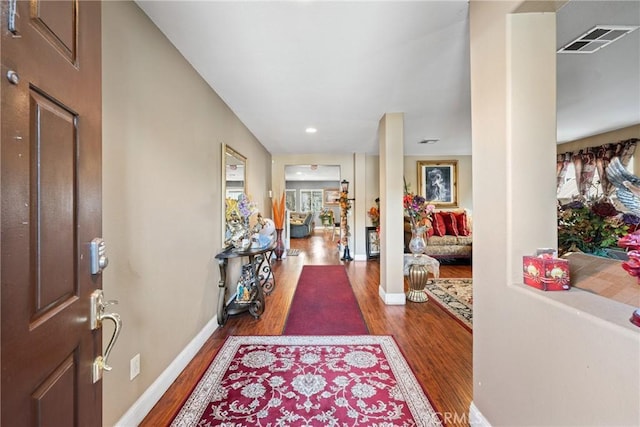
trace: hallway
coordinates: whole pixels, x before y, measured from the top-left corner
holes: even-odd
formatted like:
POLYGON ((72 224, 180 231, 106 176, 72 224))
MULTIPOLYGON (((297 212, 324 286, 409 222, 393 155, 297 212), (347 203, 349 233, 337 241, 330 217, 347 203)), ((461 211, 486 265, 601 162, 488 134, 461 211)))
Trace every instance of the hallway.
MULTIPOLYGON (((467 425, 469 408, 472 396, 472 335, 452 317, 435 304, 429 302, 420 304, 408 302, 405 306, 385 306, 378 295, 379 275, 379 264, 376 259, 367 262, 355 261, 344 264, 371 335, 393 335, 437 411, 441 414, 446 425, 467 425)), ((231 317, 223 328, 218 328, 196 356, 143 421, 141 426, 157 426, 168 425, 172 418, 206 369, 227 336, 232 335, 278 335, 282 332, 301 269, 305 265, 324 265, 341 264, 336 242, 332 241, 330 232, 318 228, 311 237, 291 240, 291 247, 301 250, 298 256, 290 256, 281 261, 274 261, 273 269, 276 277, 276 286, 272 294, 266 297, 266 310, 258 321, 247 314, 231 317)), ((441 265, 440 276, 444 278, 471 278, 471 265, 441 265)))

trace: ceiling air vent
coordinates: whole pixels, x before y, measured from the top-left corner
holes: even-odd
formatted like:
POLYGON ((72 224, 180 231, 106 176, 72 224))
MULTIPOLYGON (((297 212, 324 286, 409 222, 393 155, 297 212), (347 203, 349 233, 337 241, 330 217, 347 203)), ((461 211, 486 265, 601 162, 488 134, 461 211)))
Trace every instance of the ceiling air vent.
POLYGON ((598 25, 588 31, 558 50, 557 53, 582 53, 580 54, 592 53, 619 39, 625 35, 633 31, 639 27, 635 26, 624 26, 598 25))

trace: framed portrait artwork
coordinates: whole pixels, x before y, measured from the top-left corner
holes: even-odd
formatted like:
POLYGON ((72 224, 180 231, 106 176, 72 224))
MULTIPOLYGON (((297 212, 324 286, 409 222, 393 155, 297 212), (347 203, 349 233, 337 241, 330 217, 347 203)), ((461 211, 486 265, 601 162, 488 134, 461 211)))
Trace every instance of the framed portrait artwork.
POLYGON ((366 245, 367 259, 378 258, 380 254, 380 240, 379 235, 377 231, 377 227, 366 227, 366 245))
POLYGON ((324 192, 324 205, 338 205, 339 203, 340 193, 339 189, 335 188, 335 189, 331 188, 329 189, 325 189, 324 192))
POLYGON ((458 207, 457 180, 457 160, 439 160, 437 161, 417 161, 418 179, 418 193, 431 203, 437 207, 458 207))

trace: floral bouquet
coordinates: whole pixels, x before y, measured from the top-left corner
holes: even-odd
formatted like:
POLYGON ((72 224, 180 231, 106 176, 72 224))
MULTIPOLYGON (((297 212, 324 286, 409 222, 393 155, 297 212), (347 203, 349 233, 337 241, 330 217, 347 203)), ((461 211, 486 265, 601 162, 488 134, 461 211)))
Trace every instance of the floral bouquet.
POLYGON ((376 206, 371 207, 367 213, 370 218, 372 222, 373 226, 378 227, 380 222, 380 217, 379 198, 375 198, 376 206))
POLYGON ((640 283, 640 230, 624 236, 618 240, 618 246, 628 249, 627 255, 629 260, 623 262, 622 265, 623 269, 636 278, 640 283))
POLYGON ((598 200, 594 201, 574 201, 558 207, 558 251, 560 255, 570 252, 579 251, 605 257, 608 249, 615 247, 620 238, 635 230, 640 222, 640 218, 630 213, 619 212, 611 202, 606 200, 598 200))
POLYGON ((227 198, 225 202, 225 214, 226 222, 225 245, 231 245, 236 248, 246 249, 250 244, 249 236, 250 232, 249 227, 249 218, 258 211, 255 205, 245 194, 240 194, 237 199, 227 198))
MULTIPOLYGON (((628 274, 636 278, 640 285, 640 230, 637 230, 619 239, 618 242, 618 246, 623 247, 629 250, 627 253, 629 259, 621 264, 623 268, 628 274)), ((633 312, 631 317, 629 320, 636 326, 640 327, 640 307, 633 312)))
POLYGON ((243 222, 248 223, 249 219, 253 214, 257 212, 256 205, 244 194, 240 194, 237 199, 229 198, 226 199, 226 221, 241 219, 243 222))
POLYGON ((412 229, 422 226, 428 227, 432 218, 435 207, 434 205, 428 203, 424 197, 408 192, 406 192, 403 199, 404 211, 405 215, 409 217, 411 223, 412 229))

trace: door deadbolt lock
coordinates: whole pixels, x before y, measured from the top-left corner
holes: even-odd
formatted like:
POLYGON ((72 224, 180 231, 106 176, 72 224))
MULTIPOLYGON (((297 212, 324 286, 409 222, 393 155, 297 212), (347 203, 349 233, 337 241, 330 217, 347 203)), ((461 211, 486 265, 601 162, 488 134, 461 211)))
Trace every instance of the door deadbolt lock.
POLYGON ((109 261, 106 255, 106 244, 102 238, 94 238, 90 243, 90 251, 91 273, 92 275, 96 275, 101 273, 108 265, 109 261))

